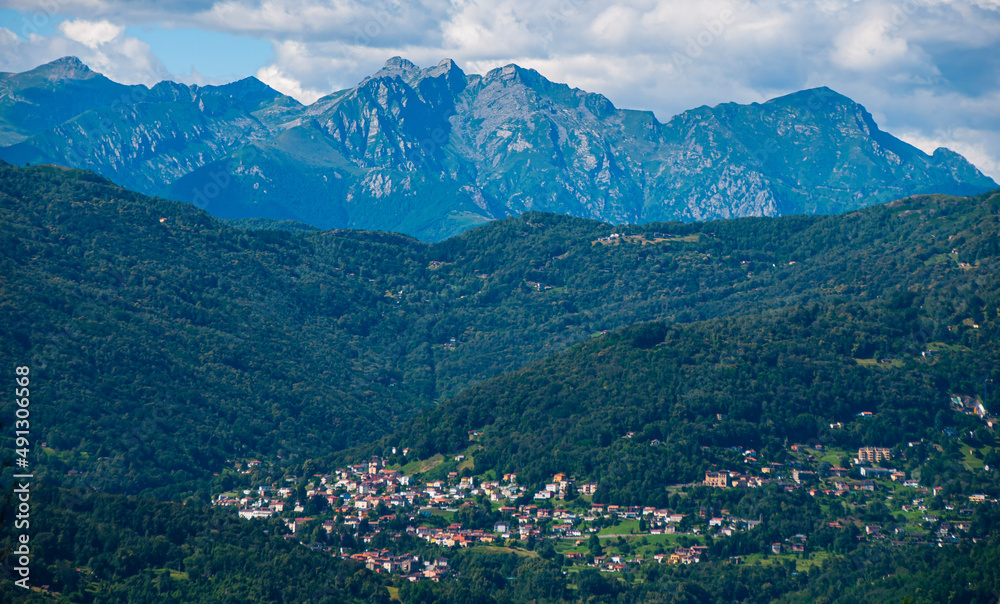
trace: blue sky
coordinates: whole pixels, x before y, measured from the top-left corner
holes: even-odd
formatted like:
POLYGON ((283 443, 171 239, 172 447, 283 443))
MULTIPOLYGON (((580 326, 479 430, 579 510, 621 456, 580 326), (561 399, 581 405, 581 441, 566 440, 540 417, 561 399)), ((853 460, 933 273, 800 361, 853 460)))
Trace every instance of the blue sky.
POLYGON ((601 1, 573 0, 421 0, 409 3, 387 0, 0 0, 0 71, 23 71, 65 55, 76 55, 92 68, 119 82, 153 84, 163 78, 201 84, 222 83, 252 75, 308 104, 321 95, 352 86, 397 54, 425 67, 451 57, 469 74, 511 63, 533 68, 552 80, 604 94, 621 107, 653 110, 661 121, 688 108, 731 101, 758 102, 804 88, 826 85, 865 105, 882 128, 929 152, 942 145, 962 153, 986 173, 1000 181, 1000 0, 703 0, 697 3, 654 0, 601 1))
POLYGON ((174 74, 200 73, 206 79, 219 82, 226 82, 251 76, 262 66, 273 61, 274 53, 271 44, 266 40, 195 28, 167 29, 153 25, 128 27, 124 33, 149 44, 150 52, 162 60, 167 70, 174 74))

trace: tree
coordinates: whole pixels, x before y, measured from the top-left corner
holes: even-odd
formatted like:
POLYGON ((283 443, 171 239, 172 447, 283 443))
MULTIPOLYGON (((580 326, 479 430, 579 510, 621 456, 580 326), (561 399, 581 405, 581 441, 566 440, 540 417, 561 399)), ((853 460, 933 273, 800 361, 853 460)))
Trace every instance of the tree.
POLYGON ((598 571, 592 568, 585 568, 575 575, 575 582, 581 594, 592 596, 602 596, 614 593, 614 585, 610 582, 598 571))
POLYGON ((588 549, 592 555, 596 556, 595 557, 603 555, 603 550, 598 535, 595 533, 589 537, 588 542, 588 549))
POLYGON ((552 560, 556 555, 556 551, 550 540, 542 540, 534 549, 542 558, 552 560))

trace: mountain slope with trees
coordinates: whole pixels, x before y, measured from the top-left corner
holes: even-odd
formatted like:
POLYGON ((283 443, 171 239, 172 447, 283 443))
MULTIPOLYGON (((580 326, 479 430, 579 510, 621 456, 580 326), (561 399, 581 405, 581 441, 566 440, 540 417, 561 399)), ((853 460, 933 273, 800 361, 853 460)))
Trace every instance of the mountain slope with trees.
MULTIPOLYGON (((237 522, 224 512, 204 508, 211 494, 233 487, 218 469, 257 457, 302 475, 328 461, 410 446, 415 457, 466 450, 471 429, 478 431, 475 471, 516 471, 532 486, 560 471, 599 482, 598 501, 675 506, 663 486, 699 480, 706 469, 743 463, 730 446, 742 445, 770 455, 790 442, 818 440, 844 447, 897 444, 953 428, 971 432, 966 417, 947 411, 949 393, 978 393, 984 378, 999 379, 1000 192, 968 197, 918 196, 846 214, 621 227, 538 212, 497 221, 433 245, 392 233, 308 230, 284 223, 285 230, 235 228, 187 205, 129 192, 91 173, 49 166, 0 168, 0 350, 14 364, 32 366, 32 465, 39 480, 75 490, 35 489, 35 573, 72 601, 151 599, 182 601, 385 601, 392 586, 404 602, 518 601, 730 601, 759 594, 788 601, 842 601, 919 596, 933 602, 946 592, 982 602, 995 590, 995 540, 938 552, 911 546, 857 565, 838 557, 803 574, 781 565, 739 567, 709 561, 692 568, 643 566, 628 584, 592 572, 566 580, 554 560, 477 551, 454 555, 459 580, 401 585, 283 540, 284 526, 237 522), (824 431, 831 421, 845 424, 842 431, 824 431)), ((763 489, 737 504, 753 511, 799 505, 798 525, 823 520, 817 503, 763 489)), ((961 493, 970 483, 959 461, 930 464, 921 480, 961 493)), ((982 536, 998 525, 986 512, 975 521, 982 536)), ((0 518, 4 542, 10 544, 10 514, 0 518)), ((980 480, 976 486, 1000 495, 1000 484, 980 480)), ((718 555, 758 543, 719 545, 718 555)))
MULTIPOLYGON (((798 278, 780 270, 772 277, 784 293, 785 306, 692 322, 640 324, 573 346, 570 350, 464 390, 371 450, 412 448, 420 458, 466 450, 470 432, 479 431, 476 471, 514 472, 536 485, 561 472, 600 482, 599 499, 624 504, 666 505, 662 485, 696 481, 712 466, 743 463, 739 455, 718 454, 722 448, 754 449, 774 456, 790 442, 817 440, 848 447, 895 446, 951 424, 950 393, 980 393, 984 380, 999 380, 1000 258, 1000 194, 963 199, 917 198, 817 222, 794 234, 766 228, 775 243, 751 246, 800 259, 786 269, 804 265, 798 278), (886 248, 886 254, 852 254, 852 238, 886 248), (804 274, 812 289, 802 292, 797 285, 804 274), (861 411, 873 412, 873 419, 856 420, 861 411), (829 424, 844 423, 844 430, 830 431, 829 424)), ((715 238, 731 241, 739 238, 724 228, 762 225, 737 221, 712 224, 715 238)), ((706 296, 705 307, 719 302, 706 296)))
MULTIPOLYGON (((50 167, 20 168, 0 166, 0 209, 3 213, 4 312, 0 330, 5 356, 34 364, 43 397, 59 403, 41 408, 48 468, 57 475, 71 470, 98 472, 104 489, 132 492, 155 491, 167 497, 209 478, 226 460, 274 454, 297 458, 320 457, 387 433, 409 421, 419 409, 458 394, 469 385, 551 355, 598 332, 652 320, 678 322, 754 315, 791 305, 862 303, 932 285, 948 292, 948 304, 981 308, 974 292, 996 256, 995 194, 971 198, 922 197, 846 215, 650 225, 611 238, 616 229, 593 221, 536 213, 496 222, 433 246, 390 233, 246 231, 226 226, 190 206, 133 194, 91 174, 50 167)), ((885 356, 894 345, 875 335, 857 343, 853 356, 885 356)), ((962 311, 981 323, 980 310, 944 310, 941 322, 962 311)))

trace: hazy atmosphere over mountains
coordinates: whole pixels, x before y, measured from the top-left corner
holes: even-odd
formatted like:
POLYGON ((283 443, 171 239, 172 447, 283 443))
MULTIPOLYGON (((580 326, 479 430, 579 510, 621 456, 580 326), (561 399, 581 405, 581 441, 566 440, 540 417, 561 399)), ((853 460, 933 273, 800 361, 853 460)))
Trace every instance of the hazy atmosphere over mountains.
POLYGON ((321 228, 355 228, 399 231, 427 240, 439 240, 486 221, 530 211, 550 211, 618 223, 840 212, 917 193, 974 194, 997 185, 952 150, 938 149, 931 156, 879 129, 864 107, 830 89, 820 87, 752 105, 725 104, 689 110, 661 124, 651 112, 617 109, 606 97, 552 82, 535 71, 508 64, 482 75, 466 74, 448 58, 425 70, 398 56, 353 88, 330 94, 305 107, 252 77, 222 86, 191 86, 164 81, 151 88, 115 83, 69 56, 25 73, 0 75, 4 95, 0 109, 0 157, 15 164, 48 163, 90 169, 134 190, 191 202, 222 218, 262 218, 295 220, 321 228))

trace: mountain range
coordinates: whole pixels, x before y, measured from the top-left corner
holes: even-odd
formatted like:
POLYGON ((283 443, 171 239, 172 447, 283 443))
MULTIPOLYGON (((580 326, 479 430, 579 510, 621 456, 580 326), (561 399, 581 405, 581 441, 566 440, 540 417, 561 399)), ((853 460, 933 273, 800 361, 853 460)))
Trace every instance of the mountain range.
POLYGON ((69 56, 21 74, 0 73, 0 158, 18 165, 46 163, 89 169, 135 191, 193 203, 222 218, 296 221, 317 227, 397 231, 435 242, 482 223, 531 211, 553 212, 617 223, 836 213, 919 193, 975 194, 998 186, 961 156, 943 147, 929 155, 881 130, 863 106, 828 88, 806 90, 761 103, 696 107, 661 123, 651 112, 619 109, 603 96, 551 82, 535 71, 510 64, 481 75, 466 74, 450 59, 425 70, 398 56, 353 88, 336 92, 306 106, 251 77, 221 86, 192 86, 165 81, 151 87, 117 84, 69 56))

